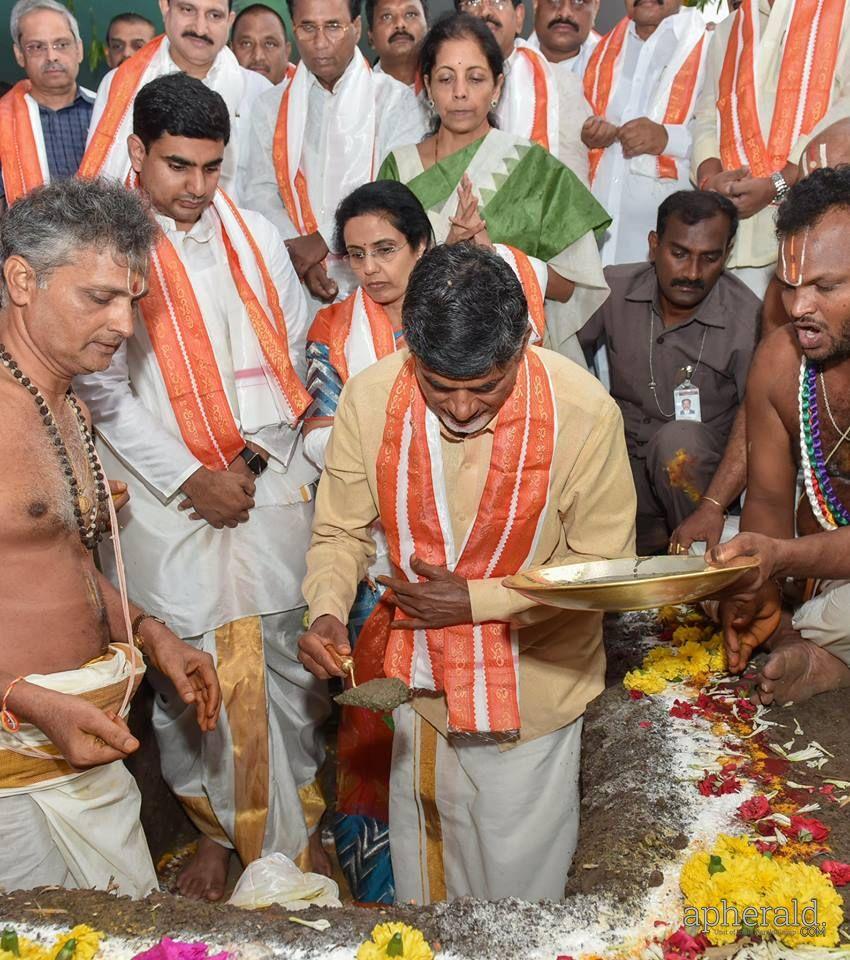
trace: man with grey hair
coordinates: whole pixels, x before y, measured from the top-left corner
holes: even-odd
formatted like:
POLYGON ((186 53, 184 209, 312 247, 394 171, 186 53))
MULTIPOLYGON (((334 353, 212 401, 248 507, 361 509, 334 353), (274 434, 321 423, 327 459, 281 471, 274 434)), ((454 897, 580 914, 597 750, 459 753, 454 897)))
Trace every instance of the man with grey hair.
POLYGON ((0 585, 3 620, 0 642, 0 885, 8 891, 45 885, 118 890, 122 895, 145 896, 157 882, 139 819, 140 793, 122 761, 139 746, 126 724, 130 698, 145 669, 139 650, 129 643, 131 631, 149 662, 173 681, 181 699, 193 705, 202 731, 216 727, 220 691, 211 658, 181 642, 168 628, 133 605, 95 567, 93 549, 114 522, 106 483, 93 443, 88 413, 70 387, 73 375, 106 369, 119 346, 132 334, 135 306, 145 291, 147 262, 155 227, 139 196, 116 185, 70 179, 33 190, 0 219, 2 302, 0 312, 0 550, 6 569, 0 585))
POLYGON ((19 0, 12 9, 10 24, 14 56, 27 75, 0 102, 0 204, 9 205, 35 187, 54 179, 73 176, 77 173, 85 148, 87 134, 93 108, 94 94, 77 85, 77 77, 83 57, 83 48, 77 21, 65 6, 55 0, 19 0))

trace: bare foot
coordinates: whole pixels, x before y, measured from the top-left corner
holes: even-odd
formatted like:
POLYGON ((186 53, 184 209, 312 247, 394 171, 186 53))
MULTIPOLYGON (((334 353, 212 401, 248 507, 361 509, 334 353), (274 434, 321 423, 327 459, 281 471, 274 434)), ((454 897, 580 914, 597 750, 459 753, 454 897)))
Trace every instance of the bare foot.
POLYGON ((333 872, 331 859, 321 843, 321 826, 313 832, 309 839, 310 858, 313 872, 324 876, 331 877, 333 872))
POLYGON ((787 635, 775 643, 757 678, 755 693, 761 703, 766 705, 775 701, 781 705, 792 702, 801 702, 826 691, 850 686, 850 668, 842 660, 816 644, 799 636, 787 635))
POLYGON ((181 894, 189 898, 199 900, 216 901, 221 900, 224 895, 231 850, 202 835, 199 841, 197 851, 193 858, 181 871, 177 880, 177 885, 181 894))

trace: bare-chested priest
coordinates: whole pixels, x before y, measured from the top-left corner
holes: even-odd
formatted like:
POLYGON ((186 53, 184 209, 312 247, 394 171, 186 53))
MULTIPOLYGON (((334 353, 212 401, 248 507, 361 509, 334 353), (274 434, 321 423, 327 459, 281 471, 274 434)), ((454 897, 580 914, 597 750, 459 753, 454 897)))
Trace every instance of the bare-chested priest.
MULTIPOLYGON (((731 669, 741 669, 756 646, 766 640, 771 653, 759 672, 757 694, 765 702, 799 701, 822 691, 850 686, 850 582, 842 565, 838 529, 850 527, 850 328, 850 270, 842 242, 850 227, 850 166, 818 169, 792 187, 779 209, 777 227, 780 243, 776 273, 782 285, 782 301, 792 321, 767 337, 757 350, 747 387, 748 485, 741 530, 784 541, 825 531, 835 538, 835 549, 817 538, 822 552, 813 565, 810 546, 804 542, 789 549, 774 564, 780 576, 819 578, 817 592, 795 607, 790 625, 781 623, 780 591, 773 579, 766 580, 753 598, 728 601, 722 605, 731 669), (797 472, 802 471, 805 492, 795 512, 797 472)), ((714 554, 720 561, 754 544, 744 541, 714 554)))
POLYGON ((2 274, 0 317, 0 545, 5 570, 0 585, 3 624, 0 634, 0 888, 17 889, 47 885, 106 888, 112 879, 122 895, 143 896, 157 884, 139 817, 140 794, 122 761, 139 746, 125 722, 129 692, 145 670, 140 655, 124 645, 128 618, 149 662, 172 679, 185 703, 194 703, 201 730, 213 729, 218 714, 219 690, 211 657, 188 646, 133 604, 124 612, 118 592, 93 564, 93 548, 108 528, 108 491, 95 454, 86 411, 69 389, 73 375, 107 368, 116 349, 132 334, 135 303, 145 291, 147 262, 155 228, 137 196, 117 186, 68 179, 35 191, 13 205, 0 223, 2 274))

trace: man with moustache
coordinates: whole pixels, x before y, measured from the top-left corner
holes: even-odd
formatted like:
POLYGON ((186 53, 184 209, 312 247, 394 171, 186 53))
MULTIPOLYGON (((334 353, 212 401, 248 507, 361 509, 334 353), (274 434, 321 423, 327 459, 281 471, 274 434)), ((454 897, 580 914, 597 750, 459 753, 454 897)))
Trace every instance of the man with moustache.
POLYGON ((360 0, 288 0, 301 60, 292 78, 258 98, 251 123, 247 172, 242 188, 245 205, 261 212, 275 224, 287 245, 295 267, 310 295, 308 304, 313 314, 324 304, 348 295, 357 283, 344 262, 331 256, 328 244, 333 235, 333 216, 340 201, 357 187, 374 179, 383 158, 396 146, 421 140, 428 127, 414 93, 388 74, 372 70, 357 46, 361 33, 360 0))
POLYGON ((738 216, 730 201, 712 192, 682 191, 669 196, 659 207, 656 229, 648 235, 649 262, 611 266, 604 271, 612 295, 579 333, 579 340, 587 353, 606 345, 611 375, 611 392, 623 414, 630 461, 637 492, 637 545, 640 555, 666 552, 672 531, 696 509, 719 465, 745 389, 746 379, 756 341, 759 301, 744 285, 723 270, 735 237, 738 216), (689 416, 683 415, 683 399, 691 399, 689 416))
POLYGON ((805 143, 846 114, 850 97, 850 17, 846 0, 745 0, 736 11, 717 26, 710 49, 704 88, 697 107, 693 132, 692 173, 700 187, 719 191, 734 201, 742 223, 729 266, 761 297, 775 271, 777 251, 773 208, 797 179, 799 162, 805 143))
POLYGON ((569 71, 582 78, 588 62, 600 39, 593 27, 599 10, 600 0, 533 0, 534 20, 534 32, 528 37, 528 43, 541 51, 557 73, 569 71))
POLYGON ((115 69, 128 59, 137 53, 156 36, 156 26, 149 20, 140 14, 132 12, 118 14, 112 18, 107 29, 104 49, 107 63, 110 69, 115 69))
POLYGON ((850 527, 850 449, 845 425, 850 419, 850 308, 846 289, 850 280, 844 239, 850 226, 850 166, 817 169, 790 189, 776 216, 779 253, 776 274, 782 286, 782 301, 792 321, 766 337, 756 353, 748 385, 746 407, 749 445, 747 495, 741 518, 741 536, 713 553, 712 560, 724 563, 739 555, 756 555, 762 560, 758 591, 720 604, 731 671, 741 672, 757 646, 765 642, 770 654, 759 670, 755 691, 763 703, 801 701, 824 691, 850 686, 850 581, 848 577, 846 533, 850 527), (775 580, 772 576, 810 578, 802 605, 786 579, 775 580), (797 503, 798 475, 802 471, 804 494, 797 503), (792 612, 790 624, 782 612, 792 612))
POLYGON ((505 81, 495 114, 500 128, 537 143, 552 153, 586 184, 588 175, 587 152, 577 132, 590 114, 579 79, 571 73, 556 73, 543 54, 521 38, 525 15, 524 0, 454 0, 456 10, 479 17, 488 25, 500 46, 504 60, 505 81))
POLYGON ((234 6, 235 19, 232 28, 230 45, 241 66, 265 76, 274 85, 278 85, 285 78, 294 74, 295 67, 290 63, 291 47, 286 25, 287 17, 284 0, 239 0, 234 6))
POLYGON ((76 84, 83 55, 83 48, 77 21, 63 5, 55 0, 19 0, 12 9, 10 24, 15 58, 26 74, 0 101, 0 211, 30 190, 51 180, 75 175, 84 153, 86 137, 93 108, 94 95, 76 84))
POLYGON ((647 258, 646 238, 653 226, 659 204, 670 194, 690 187, 690 124, 703 80, 705 56, 709 40, 700 11, 681 7, 681 0, 625 0, 626 16, 598 43, 584 74, 584 91, 595 115, 585 123, 581 136, 590 150, 590 175, 592 192, 613 217, 600 251, 605 265, 636 262, 647 258))
POLYGON ((174 72, 183 72, 200 80, 223 97, 227 105, 232 128, 221 174, 222 187, 233 196, 237 191, 237 171, 246 161, 243 143, 252 102, 271 85, 260 73, 242 68, 227 44, 228 35, 234 18, 230 0, 159 0, 165 31, 117 69, 108 73, 99 87, 90 126, 86 151, 79 171, 81 176, 92 177, 104 175, 125 181, 131 169, 125 143, 132 130, 133 101, 139 89, 157 77, 174 72))
POLYGON ((304 593, 309 605, 310 629, 300 640, 302 663, 318 677, 343 676, 337 657, 350 655, 346 624, 357 588, 375 551, 371 524, 379 520, 386 533, 395 576, 378 579, 391 590, 369 639, 362 632, 354 651, 357 682, 384 671, 415 689, 412 702, 395 709, 389 796, 389 832, 397 901, 423 904, 455 897, 561 899, 577 836, 581 717, 604 683, 601 614, 542 608, 504 587, 501 579, 527 565, 626 556, 633 550, 634 498, 618 407, 591 375, 556 353, 529 345, 528 306, 514 271, 500 256, 479 246, 460 244, 428 250, 412 272, 401 317, 407 346, 349 380, 340 397, 319 490, 304 593))
POLYGON ((387 74, 410 88, 425 106, 425 94, 419 71, 419 51, 428 28, 428 16, 427 3, 422 0, 366 0, 365 10, 368 27, 368 41, 379 57, 373 69, 387 74))

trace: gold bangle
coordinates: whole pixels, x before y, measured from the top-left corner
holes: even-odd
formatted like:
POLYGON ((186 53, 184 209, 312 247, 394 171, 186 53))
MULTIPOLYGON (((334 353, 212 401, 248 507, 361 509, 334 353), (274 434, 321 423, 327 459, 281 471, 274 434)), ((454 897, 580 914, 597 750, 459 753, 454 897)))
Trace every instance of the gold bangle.
POLYGON ((132 623, 132 633, 133 639, 138 649, 143 651, 145 646, 144 639, 139 635, 140 628, 145 620, 152 620, 165 626, 165 621, 151 614, 143 612, 136 617, 132 623))
POLYGON ((722 504, 716 500, 708 496, 702 495, 700 499, 706 501, 715 505, 722 511, 725 517, 727 515, 726 511, 722 504))

